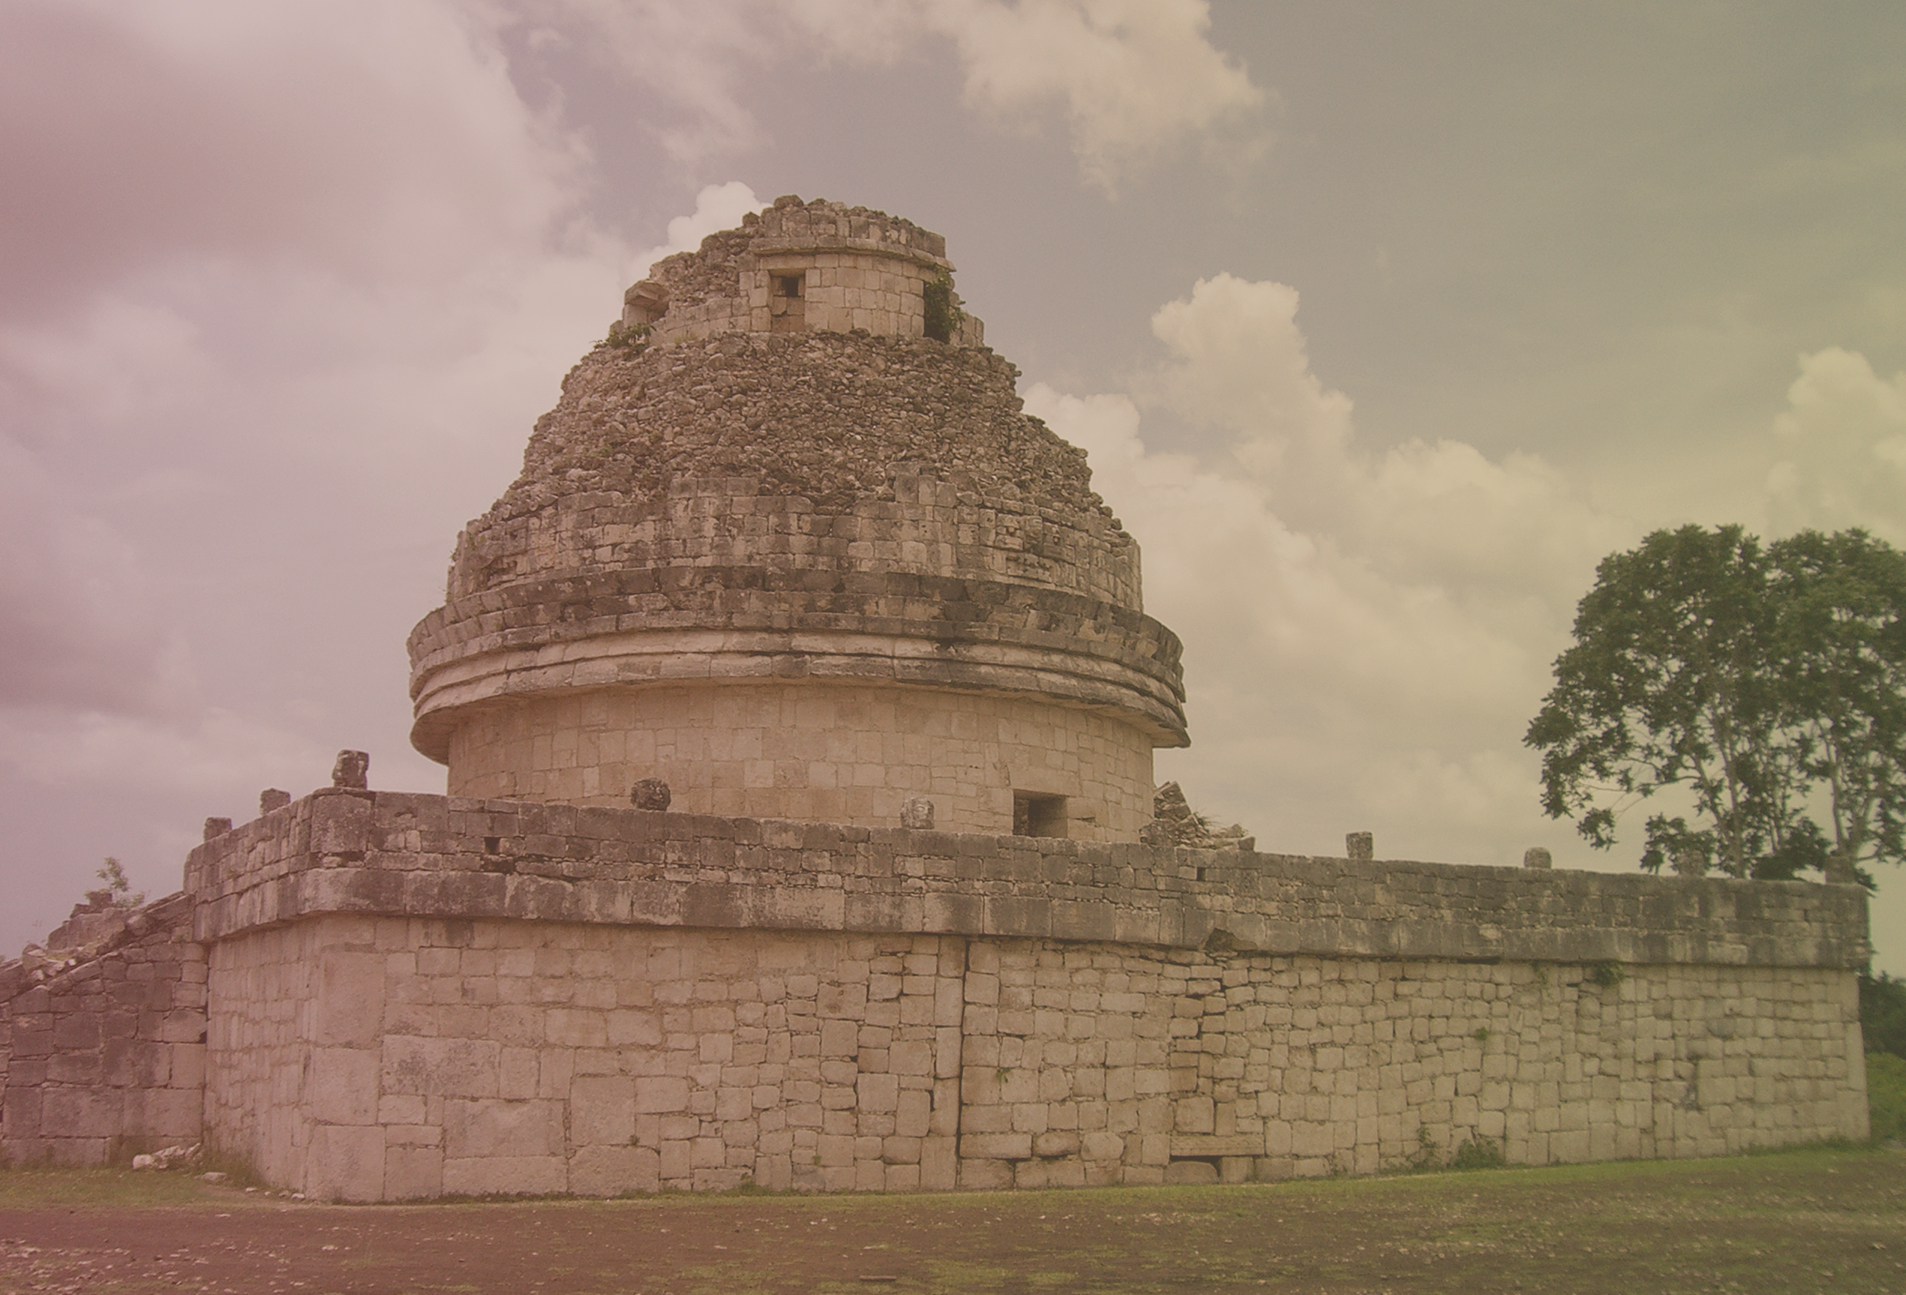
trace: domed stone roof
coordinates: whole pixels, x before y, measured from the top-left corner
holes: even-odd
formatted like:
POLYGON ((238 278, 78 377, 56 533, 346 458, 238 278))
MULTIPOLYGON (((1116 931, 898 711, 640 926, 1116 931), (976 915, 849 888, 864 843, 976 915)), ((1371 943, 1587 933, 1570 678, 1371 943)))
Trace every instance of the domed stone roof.
POLYGON ((875 211, 785 198, 761 216, 662 263, 629 293, 623 322, 567 375, 558 406, 536 423, 519 480, 458 538, 444 606, 420 622, 410 640, 416 747, 451 766, 452 793, 619 803, 631 777, 660 771, 694 809, 769 817, 886 818, 901 794, 936 795, 954 809, 941 825, 1007 831, 1013 802, 1043 795, 1074 797, 1084 833, 1127 838, 1149 812, 1150 747, 1185 744, 1178 640, 1141 610, 1138 547, 1091 488, 1084 454, 1022 411, 1012 366, 979 343, 980 325, 959 308, 941 238, 875 211), (1134 750, 1144 748, 1141 806, 1104 815, 1105 781, 1086 769, 1106 742, 1125 750, 1115 781, 1137 783, 1134 750), (841 727, 883 735, 842 756, 841 727), (783 745, 778 755, 717 751, 738 732, 742 747, 783 745), (976 732, 1003 724, 1029 740, 999 742, 976 732), (1055 746, 1051 769, 1030 769, 1045 743, 1055 746), (793 742, 804 703, 813 741, 793 742), (654 745, 657 733, 699 732, 700 737, 654 745), (723 786, 778 779, 779 789, 723 786), (1041 739, 1024 726, 1058 725, 1041 739))

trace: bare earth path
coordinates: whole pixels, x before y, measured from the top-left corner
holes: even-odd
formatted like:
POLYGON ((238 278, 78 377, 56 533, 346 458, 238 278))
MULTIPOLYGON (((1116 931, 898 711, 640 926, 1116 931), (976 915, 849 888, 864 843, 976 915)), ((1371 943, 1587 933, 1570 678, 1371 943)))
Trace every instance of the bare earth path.
POLYGON ((169 1174, 0 1172, 0 1292, 298 1292, 536 1292, 697 1295, 799 1292, 1497 1292, 1906 1292, 1906 1152, 1817 1150, 1717 1161, 1627 1164, 1253 1186, 892 1197, 734 1197, 355 1207, 305 1205, 169 1174))

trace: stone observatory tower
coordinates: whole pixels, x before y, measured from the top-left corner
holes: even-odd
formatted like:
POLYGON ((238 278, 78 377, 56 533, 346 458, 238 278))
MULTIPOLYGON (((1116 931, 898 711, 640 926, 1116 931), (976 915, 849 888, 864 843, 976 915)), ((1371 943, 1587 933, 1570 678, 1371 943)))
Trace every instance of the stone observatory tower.
POLYGON ((1014 367, 982 345, 980 323, 960 310, 943 237, 876 211, 790 197, 666 261, 626 293, 623 320, 567 375, 558 406, 536 423, 519 480, 458 538, 444 605, 420 622, 409 641, 417 750, 446 765, 451 796, 625 806, 638 780, 666 781, 678 812, 896 827, 908 799, 930 798, 941 830, 1131 842, 1151 816, 1154 748, 1186 745, 1179 640, 1141 610, 1139 548, 1090 487, 1085 455, 1021 410, 1014 367))

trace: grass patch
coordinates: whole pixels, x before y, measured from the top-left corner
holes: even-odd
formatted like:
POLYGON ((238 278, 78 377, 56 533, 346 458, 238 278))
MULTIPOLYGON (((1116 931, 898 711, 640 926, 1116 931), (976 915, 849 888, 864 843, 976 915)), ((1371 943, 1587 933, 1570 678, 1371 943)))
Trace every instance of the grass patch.
POLYGON ((0 1169, 0 1208, 61 1207, 89 1207, 108 1208, 187 1205, 214 1200, 230 1203, 232 1192, 212 1187, 190 1171, 137 1171, 115 1168, 70 1169, 0 1169))
POLYGON ((1886 1052, 1868 1052, 1866 1058, 1867 1087, 1872 1138, 1877 1141, 1906 1138, 1906 1060, 1886 1052))

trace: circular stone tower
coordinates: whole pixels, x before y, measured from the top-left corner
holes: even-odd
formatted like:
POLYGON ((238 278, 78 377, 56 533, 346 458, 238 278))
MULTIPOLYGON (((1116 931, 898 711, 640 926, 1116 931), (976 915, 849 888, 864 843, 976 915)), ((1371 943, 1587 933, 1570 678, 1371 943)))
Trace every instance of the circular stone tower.
POLYGON ((942 237, 876 211, 783 197, 770 210, 659 264, 626 294, 623 320, 566 377, 558 406, 536 423, 519 480, 457 540, 444 606, 423 619, 409 640, 416 749, 447 765, 450 795, 624 806, 637 779, 665 779, 677 811, 893 827, 907 798, 930 797, 940 830, 1133 840, 1151 816, 1153 748, 1186 745, 1179 640, 1141 610, 1138 547, 1091 488, 1084 454, 1022 411, 1012 366, 981 345, 980 323, 960 310, 942 237))

